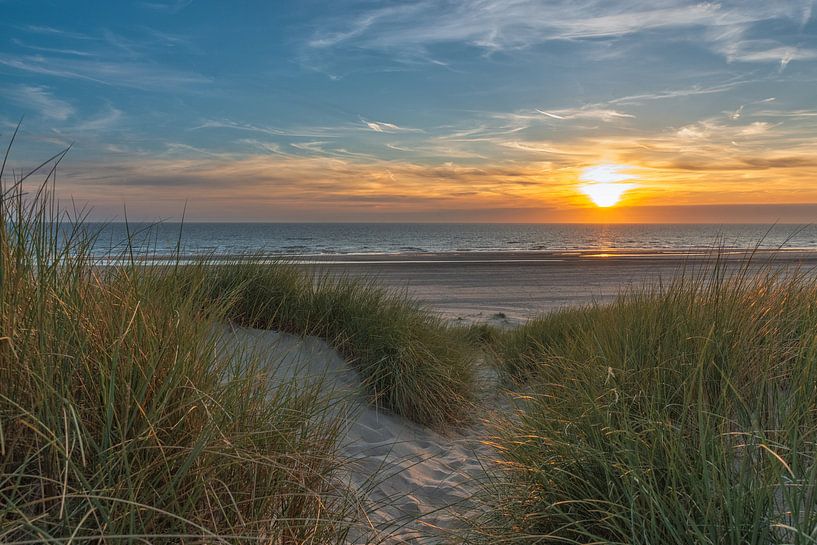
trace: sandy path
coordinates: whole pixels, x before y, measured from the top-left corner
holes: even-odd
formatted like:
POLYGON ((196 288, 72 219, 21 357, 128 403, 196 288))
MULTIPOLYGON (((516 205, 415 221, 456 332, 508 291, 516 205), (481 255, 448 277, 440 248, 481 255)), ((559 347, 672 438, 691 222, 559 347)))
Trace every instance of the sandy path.
MULTIPOLYGON (((444 435, 413 423, 399 416, 378 411, 368 405, 360 389, 360 378, 335 351, 322 340, 314 337, 302 338, 277 332, 233 327, 223 329, 227 346, 264 358, 273 372, 274 379, 283 381, 295 378, 303 387, 320 382, 327 395, 340 402, 337 410, 343 410, 348 426, 340 446, 341 454, 349 460, 349 472, 343 479, 359 494, 362 507, 369 519, 368 523, 383 543, 418 543, 427 544, 444 542, 446 531, 461 527, 460 517, 475 508, 471 498, 477 489, 477 481, 483 473, 483 463, 492 458, 492 453, 481 441, 481 425, 477 423, 469 429, 444 435)), ((486 376, 486 391, 491 390, 492 377, 486 376)), ((352 543, 363 539, 352 537, 352 543)))

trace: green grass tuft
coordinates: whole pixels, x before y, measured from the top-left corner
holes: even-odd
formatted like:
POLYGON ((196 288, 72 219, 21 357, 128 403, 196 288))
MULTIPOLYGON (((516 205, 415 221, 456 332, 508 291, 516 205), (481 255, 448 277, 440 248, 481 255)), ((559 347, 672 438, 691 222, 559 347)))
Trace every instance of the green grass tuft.
POLYGON ((558 312, 533 321, 506 335, 498 350, 503 368, 514 380, 526 384, 527 395, 519 400, 520 413, 499 424, 496 442, 505 470, 488 488, 493 509, 493 522, 483 521, 479 531, 491 541, 525 543, 731 544, 812 543, 817 532, 817 289, 814 279, 790 270, 786 273, 727 271, 717 262, 711 275, 685 275, 665 288, 633 290, 612 304, 558 312))

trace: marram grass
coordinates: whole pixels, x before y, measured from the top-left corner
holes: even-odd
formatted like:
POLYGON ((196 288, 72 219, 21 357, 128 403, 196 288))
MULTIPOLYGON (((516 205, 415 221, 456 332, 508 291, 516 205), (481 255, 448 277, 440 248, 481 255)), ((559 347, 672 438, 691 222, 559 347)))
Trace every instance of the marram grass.
POLYGON ((480 535, 493 543, 762 544, 808 544, 817 541, 817 285, 812 276, 793 271, 774 273, 770 269, 729 271, 722 262, 715 262, 711 274, 686 274, 665 287, 629 291, 614 303, 558 312, 530 322, 501 339, 497 352, 511 380, 524 384, 518 414, 498 424, 495 442, 503 468, 485 488, 493 515, 478 525, 480 535))
POLYGON ((101 267, 88 254, 93 239, 78 224, 68 225, 56 206, 48 181, 37 186, 28 178, 3 179, 0 224, 0 543, 14 543, 342 543, 350 525, 351 497, 334 479, 339 462, 334 449, 339 426, 318 389, 296 388, 294 384, 270 384, 266 370, 248 354, 227 353, 213 333, 233 298, 230 292, 214 299, 202 266, 167 267, 150 274, 135 264, 101 267))

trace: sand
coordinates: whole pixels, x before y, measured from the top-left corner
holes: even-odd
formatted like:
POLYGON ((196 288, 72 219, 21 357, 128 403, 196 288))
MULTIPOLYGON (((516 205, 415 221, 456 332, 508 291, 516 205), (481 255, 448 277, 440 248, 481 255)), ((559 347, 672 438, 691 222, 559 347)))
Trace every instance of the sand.
MULTIPOLYGON (((647 283, 665 282, 683 270, 696 271, 711 266, 711 257, 703 253, 680 254, 674 253, 639 252, 600 254, 595 252, 529 253, 481 253, 350 256, 303 258, 302 262, 323 272, 354 277, 372 278, 382 285, 406 291, 413 297, 425 303, 432 309, 453 320, 479 322, 493 318, 498 313, 504 314, 510 323, 517 323, 543 312, 570 306, 609 301, 627 287, 647 283)), ((786 251, 782 252, 760 252, 754 256, 754 268, 766 266, 772 259, 777 265, 812 270, 817 266, 817 252, 786 251)), ((745 258, 747 252, 736 251, 721 257, 736 270, 745 258)))
MULTIPOLYGON (((247 357, 262 357, 274 380, 284 382, 295 379, 302 389, 319 384, 331 405, 346 421, 346 430, 340 442, 340 455, 347 461, 346 468, 338 478, 340 483, 357 494, 360 505, 360 528, 350 537, 350 543, 362 542, 373 534, 384 543, 430 544, 443 542, 447 532, 464 527, 462 517, 473 512, 477 505, 472 498, 484 473, 484 465, 489 464, 495 455, 482 441, 485 433, 478 417, 471 426, 443 434, 418 425, 399 416, 379 411, 367 403, 358 375, 328 344, 316 337, 300 337, 273 331, 265 331, 229 326, 221 332, 229 349, 239 350, 247 357)), ((488 411, 494 400, 489 392, 496 392, 495 376, 483 372, 484 410, 488 411)))

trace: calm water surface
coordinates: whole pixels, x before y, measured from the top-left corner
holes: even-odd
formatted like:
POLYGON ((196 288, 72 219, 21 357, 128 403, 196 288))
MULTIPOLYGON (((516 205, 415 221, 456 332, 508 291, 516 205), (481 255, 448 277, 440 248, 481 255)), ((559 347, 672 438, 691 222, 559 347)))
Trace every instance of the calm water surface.
POLYGON ((319 255, 359 255, 473 252, 649 251, 656 252, 684 252, 715 247, 743 249, 759 245, 764 248, 817 249, 817 226, 777 225, 649 225, 639 224, 609 225, 555 224, 417 224, 247 223, 129 224, 88 224, 87 228, 99 234, 94 251, 99 255, 122 252, 129 233, 137 251, 162 256, 173 255, 178 247, 185 256, 208 255, 273 254, 310 256, 319 255))

